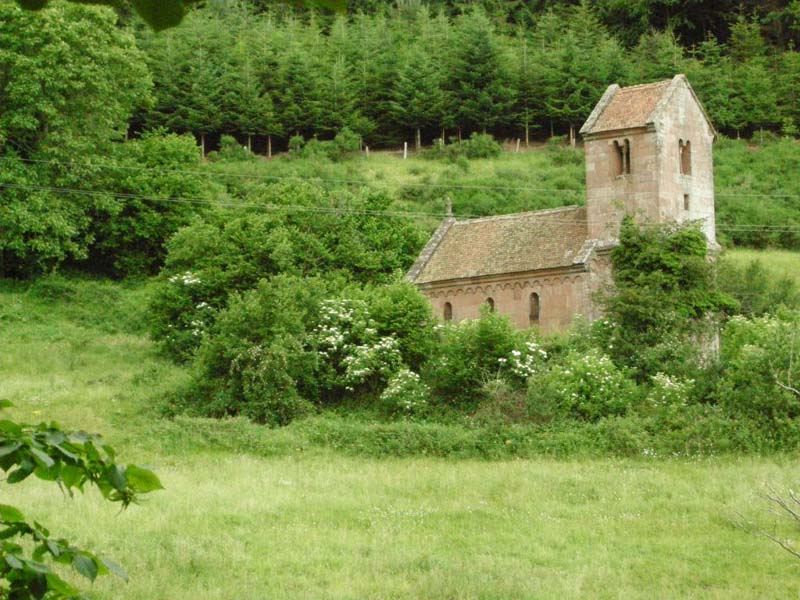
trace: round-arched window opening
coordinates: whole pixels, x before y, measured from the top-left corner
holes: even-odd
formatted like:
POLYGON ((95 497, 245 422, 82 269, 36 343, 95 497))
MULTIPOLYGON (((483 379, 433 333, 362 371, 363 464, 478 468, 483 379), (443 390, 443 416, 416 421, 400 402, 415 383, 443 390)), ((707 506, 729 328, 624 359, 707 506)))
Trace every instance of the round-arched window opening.
POLYGON ((451 321, 452 319, 453 312, 452 305, 449 301, 444 303, 443 312, 443 317, 445 321, 451 321))
POLYGON ((488 305, 490 311, 493 312, 495 311, 495 302, 493 298, 489 296, 486 300, 486 304, 488 305))
POLYGON ((529 317, 531 326, 539 324, 540 320, 540 299, 538 293, 530 293, 529 302, 529 317))

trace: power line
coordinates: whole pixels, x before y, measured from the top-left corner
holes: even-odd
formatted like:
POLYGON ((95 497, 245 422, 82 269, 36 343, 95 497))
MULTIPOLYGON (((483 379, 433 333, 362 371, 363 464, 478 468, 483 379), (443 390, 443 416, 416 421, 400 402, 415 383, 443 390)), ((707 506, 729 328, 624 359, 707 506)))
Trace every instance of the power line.
MULTIPOLYGON (((0 183, 0 188, 43 192, 67 195, 80 195, 90 197, 111 197, 127 200, 139 200, 153 202, 188 204, 234 208, 252 208, 261 210, 295 212, 306 212, 341 215, 351 214, 397 218, 430 218, 441 219, 446 216, 441 213, 435 213, 412 211, 358 209, 342 207, 321 207, 287 204, 240 202, 181 197, 156 197, 130 193, 116 192, 112 190, 88 190, 73 188, 19 184, 0 183)), ((800 233, 800 226, 739 225, 722 223, 716 226, 717 231, 780 233, 800 233)), ((605 221, 591 221, 587 219, 566 219, 548 218, 546 224, 605 223, 605 221)), ((480 215, 459 215, 462 219, 488 218, 480 215)))

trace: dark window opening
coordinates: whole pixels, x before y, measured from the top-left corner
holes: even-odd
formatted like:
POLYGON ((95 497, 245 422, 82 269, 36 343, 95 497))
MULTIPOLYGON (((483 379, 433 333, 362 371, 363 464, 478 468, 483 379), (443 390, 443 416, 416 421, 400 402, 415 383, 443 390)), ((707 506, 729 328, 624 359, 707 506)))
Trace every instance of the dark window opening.
POLYGON ((529 311, 530 325, 538 325, 540 320, 540 301, 538 293, 531 293, 529 300, 529 311))
POLYGON ((621 143, 615 140, 612 146, 612 171, 615 176, 620 176, 626 174, 630 174, 631 170, 630 165, 630 144, 628 139, 626 139, 621 143))
POLYGON ((443 313, 443 317, 445 321, 451 321, 452 319, 452 305, 450 302, 446 302, 444 305, 443 313))
POLYGON ((630 143, 628 139, 624 139, 623 158, 623 171, 626 175, 631 173, 630 150, 630 143))
POLYGON ((680 173, 686 175, 691 175, 692 171, 691 158, 691 146, 690 141, 679 140, 680 168, 680 173))
POLYGON ((493 299, 494 298, 488 297, 486 300, 486 304, 488 305, 490 311, 494 313, 495 307, 495 303, 493 299))
POLYGON ((684 210, 688 211, 690 208, 690 198, 689 194, 684 194, 684 210))
POLYGON ((614 141, 612 147, 612 172, 614 176, 619 176, 623 174, 623 166, 624 162, 623 153, 623 149, 619 142, 614 141))

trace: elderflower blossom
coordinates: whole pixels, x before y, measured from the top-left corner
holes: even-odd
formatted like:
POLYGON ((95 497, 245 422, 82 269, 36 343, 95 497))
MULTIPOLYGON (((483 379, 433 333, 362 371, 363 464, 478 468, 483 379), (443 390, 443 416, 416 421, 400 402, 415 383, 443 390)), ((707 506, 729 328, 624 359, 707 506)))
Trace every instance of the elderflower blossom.
POLYGON ((171 283, 174 283, 186 285, 194 285, 200 283, 201 281, 195 274, 190 271, 187 271, 182 274, 177 274, 172 276, 167 280, 171 283))

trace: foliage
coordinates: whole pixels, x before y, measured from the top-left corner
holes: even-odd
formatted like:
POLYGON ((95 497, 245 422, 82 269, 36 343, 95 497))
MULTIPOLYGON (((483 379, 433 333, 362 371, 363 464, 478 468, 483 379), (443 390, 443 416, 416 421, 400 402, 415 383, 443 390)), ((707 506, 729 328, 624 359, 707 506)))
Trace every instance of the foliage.
POLYGON ((739 306, 738 313, 750 317, 763 315, 767 313, 775 313, 780 307, 797 308, 800 304, 800 292, 794 279, 787 275, 777 276, 769 271, 761 260, 752 260, 746 264, 739 265, 732 261, 723 258, 719 265, 717 278, 721 291, 728 294, 738 302, 739 306))
POLYGON ((197 346, 202 333, 213 322, 216 312, 226 306, 229 294, 250 289, 261 279, 284 273, 302 276, 324 274, 328 277, 361 282, 386 282, 395 272, 409 267, 421 245, 421 234, 409 221, 373 213, 385 210, 390 200, 384 193, 371 191, 355 193, 342 189, 329 191, 310 184, 289 183, 262 186, 248 193, 254 205, 250 211, 217 211, 181 230, 170 241, 160 289, 152 303, 153 334, 175 358, 188 358, 197 346))
POLYGON ((525 334, 515 330, 506 317, 484 310, 480 319, 463 321, 457 324, 447 324, 440 326, 440 340, 438 346, 423 370, 424 381, 430 386, 435 401, 463 410, 473 408, 480 399, 483 384, 507 368, 507 362, 513 351, 522 352, 518 348, 524 345, 525 334))
MULTIPOLYGON (((120 503, 124 509, 142 494, 163 488, 158 479, 151 471, 133 465, 123 466, 116 463, 114 450, 99 437, 82 431, 65 432, 55 423, 42 423, 35 426, 4 419, 0 423, 0 467, 7 474, 6 484, 16 484, 33 475, 43 480, 56 482, 62 490, 72 495, 73 490, 84 491, 87 484, 95 485, 106 500, 120 503)), ((98 575, 114 573, 127 581, 127 575, 114 562, 74 546, 66 540, 53 538, 48 530, 36 521, 29 523, 20 509, 4 504, 0 506, 0 554, 4 561, 0 569, 0 579, 7 598, 30 599, 40 598, 67 599, 83 597, 45 561, 71 566, 74 571, 93 582, 98 575)), ((2 400, 0 408, 8 408, 11 403, 2 400)))
POLYGON ((246 147, 241 145, 232 135, 222 135, 220 139, 220 147, 218 151, 210 152, 207 157, 209 161, 228 162, 248 161, 256 158, 246 147))
POLYGON ((775 436, 787 433, 783 429, 800 416, 800 395, 795 390, 799 375, 797 357, 797 339, 800 334, 800 317, 795 313, 784 313, 779 316, 767 316, 748 319, 741 317, 733 317, 724 329, 721 357, 724 368, 716 393, 718 402, 733 414, 754 420, 769 422, 775 436))
POLYGON ((605 417, 624 415, 637 398, 638 391, 634 383, 606 356, 595 350, 584 353, 570 353, 564 359, 553 364, 543 373, 536 377, 532 377, 528 382, 528 396, 529 410, 535 414, 545 415, 549 413, 562 418, 596 421, 605 417))
POLYGON ((20 9, 12 3, 0 4, 0 71, 3 75, 0 91, 0 184, 0 228, 4 233, 0 246, 0 275, 26 275, 48 269, 67 259, 85 259, 93 240, 92 221, 96 215, 114 214, 119 208, 112 195, 101 191, 86 194, 82 190, 93 189, 113 141, 122 139, 133 109, 149 103, 151 82, 143 56, 130 33, 118 28, 112 11, 59 3, 38 15, 20 9))
POLYGON ((427 385, 423 382, 418 374, 408 369, 401 369, 391 378, 379 398, 382 410, 391 417, 412 417, 424 412, 430 401, 430 391, 427 385))
POLYGON ((640 228, 628 217, 621 225, 620 244, 612 250, 614 288, 601 298, 606 316, 598 324, 598 333, 610 356, 620 365, 633 369, 636 377, 643 382, 662 370, 672 374, 691 374, 701 365, 715 334, 716 322, 721 315, 736 308, 734 301, 717 290, 712 263, 707 258, 707 245, 705 236, 698 228, 648 225, 640 228))
POLYGON ((94 215, 91 227, 94 240, 89 250, 88 261, 92 269, 118 276, 153 274, 162 266, 166 253, 166 242, 179 228, 188 224, 194 216, 205 211, 218 187, 197 171, 199 161, 194 140, 189 136, 180 136, 157 131, 144 134, 139 139, 115 146, 112 153, 113 166, 104 170, 100 185, 105 189, 115 189, 117 199, 113 207, 103 213, 94 215))

